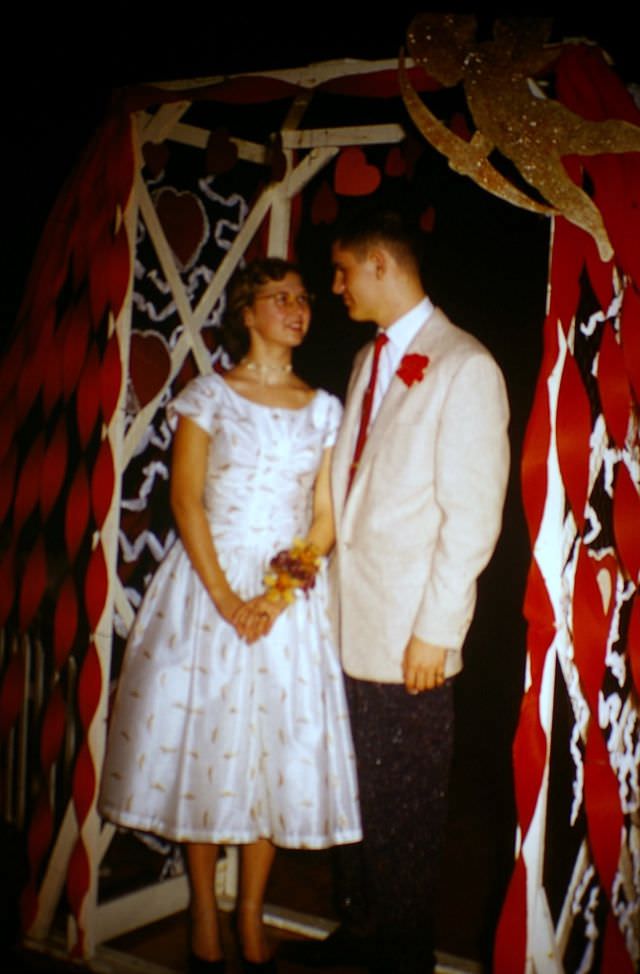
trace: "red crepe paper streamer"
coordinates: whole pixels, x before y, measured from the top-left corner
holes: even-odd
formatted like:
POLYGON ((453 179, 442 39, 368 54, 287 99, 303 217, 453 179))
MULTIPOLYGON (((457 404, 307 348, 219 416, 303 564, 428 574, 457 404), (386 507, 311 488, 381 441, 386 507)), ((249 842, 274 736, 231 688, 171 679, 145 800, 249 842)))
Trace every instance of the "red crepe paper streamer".
POLYGON ((108 576, 106 562, 102 545, 99 543, 92 553, 86 574, 84 591, 86 608, 92 632, 96 629, 105 606, 108 589, 108 576))
POLYGON ((632 406, 630 391, 625 371, 623 352, 617 340, 612 325, 607 322, 604 327, 598 362, 598 384, 603 413, 608 430, 615 444, 620 448, 624 447, 632 406))
POLYGON ((86 469, 83 461, 81 461, 70 488, 67 500, 65 516, 65 541, 71 562, 75 559, 86 533, 89 521, 89 489, 86 469))
POLYGON ((42 466, 42 479, 40 487, 40 510, 43 521, 47 520, 60 494, 66 475, 68 459, 68 440, 65 417, 61 416, 57 423, 50 441, 46 449, 42 466))
POLYGON ((43 537, 40 537, 28 557, 21 582, 19 605, 19 622, 21 631, 26 631, 30 626, 39 607, 46 588, 47 580, 47 561, 43 537))
POLYGON ((578 368, 572 356, 568 354, 565 358, 557 405, 556 439, 561 476, 580 535, 584 528, 588 483, 590 449, 589 445, 592 427, 590 404, 578 368))
POLYGON ((102 686, 102 673, 99 658, 95 644, 91 642, 81 669, 77 695, 79 712, 82 725, 86 733, 89 728, 98 708, 102 686))
POLYGON ((111 336, 107 344, 102 361, 99 378, 100 382, 100 395, 103 420, 106 425, 110 423, 117 404, 123 379, 122 366, 118 336, 115 331, 111 336))
POLYGON ((78 600, 74 580, 69 575, 62 584, 58 597, 54 613, 53 636, 54 656, 57 668, 61 669, 65 663, 75 640, 78 627, 78 600))
POLYGON ((620 462, 617 469, 614 487, 613 506, 613 527, 617 553, 625 574, 637 585, 640 579, 640 498, 636 484, 631 477, 625 464, 620 462))
POLYGON ((20 652, 11 657, 5 672, 0 691, 0 740, 4 740, 21 711, 24 699, 26 673, 24 658, 20 652))
POLYGON ((49 772, 53 764, 58 757, 62 747, 66 721, 66 705, 59 685, 55 685, 52 691, 45 710, 40 737, 40 755, 42 770, 46 776, 49 772))

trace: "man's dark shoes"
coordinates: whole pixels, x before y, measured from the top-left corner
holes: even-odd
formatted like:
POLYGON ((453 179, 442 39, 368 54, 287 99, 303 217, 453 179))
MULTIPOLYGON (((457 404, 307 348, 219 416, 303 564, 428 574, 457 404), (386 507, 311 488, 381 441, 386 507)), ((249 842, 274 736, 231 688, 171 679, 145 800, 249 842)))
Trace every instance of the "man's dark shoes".
POLYGON ((370 964, 374 953, 372 942, 369 938, 356 935, 343 926, 338 926, 328 937, 322 940, 286 941, 281 943, 278 952, 280 956, 295 963, 312 968, 347 966, 367 968, 370 964))

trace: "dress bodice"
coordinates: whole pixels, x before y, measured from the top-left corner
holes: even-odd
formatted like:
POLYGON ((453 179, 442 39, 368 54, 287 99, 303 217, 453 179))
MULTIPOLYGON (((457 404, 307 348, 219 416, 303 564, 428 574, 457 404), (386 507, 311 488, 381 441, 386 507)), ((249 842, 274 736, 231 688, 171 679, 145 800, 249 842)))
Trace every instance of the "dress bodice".
POLYGON ((216 544, 223 547, 231 543, 236 550, 249 549, 256 555, 260 552, 270 555, 280 547, 289 545, 295 536, 305 535, 310 523, 314 483, 323 450, 334 443, 341 414, 339 400, 320 389, 306 406, 295 409, 260 405, 237 393, 221 376, 215 374, 193 380, 169 407, 169 418, 175 423, 177 414, 187 416, 210 434, 210 446, 204 500, 216 544))

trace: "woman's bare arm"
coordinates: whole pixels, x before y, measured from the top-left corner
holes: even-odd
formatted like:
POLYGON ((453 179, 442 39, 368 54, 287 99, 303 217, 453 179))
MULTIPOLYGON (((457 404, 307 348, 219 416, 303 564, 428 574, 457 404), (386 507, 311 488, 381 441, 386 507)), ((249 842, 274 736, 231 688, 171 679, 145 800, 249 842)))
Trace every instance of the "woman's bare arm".
POLYGON ((170 492, 171 506, 185 550, 210 597, 221 615, 234 625, 234 617, 243 604, 242 600, 231 588, 219 563, 206 514, 203 500, 210 438, 207 432, 190 419, 181 416, 174 440, 170 492))

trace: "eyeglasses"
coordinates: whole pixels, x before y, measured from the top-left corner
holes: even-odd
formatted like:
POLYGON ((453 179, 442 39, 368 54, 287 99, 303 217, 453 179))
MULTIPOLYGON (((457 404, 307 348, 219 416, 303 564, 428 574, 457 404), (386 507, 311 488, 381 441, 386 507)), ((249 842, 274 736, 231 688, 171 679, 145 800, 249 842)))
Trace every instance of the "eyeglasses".
POLYGON ((263 299, 268 299, 273 301, 278 310, 283 310, 287 309, 291 306, 296 306, 304 310, 309 310, 313 300, 312 296, 306 292, 302 292, 295 294, 285 291, 278 291, 255 295, 254 302, 263 299))

